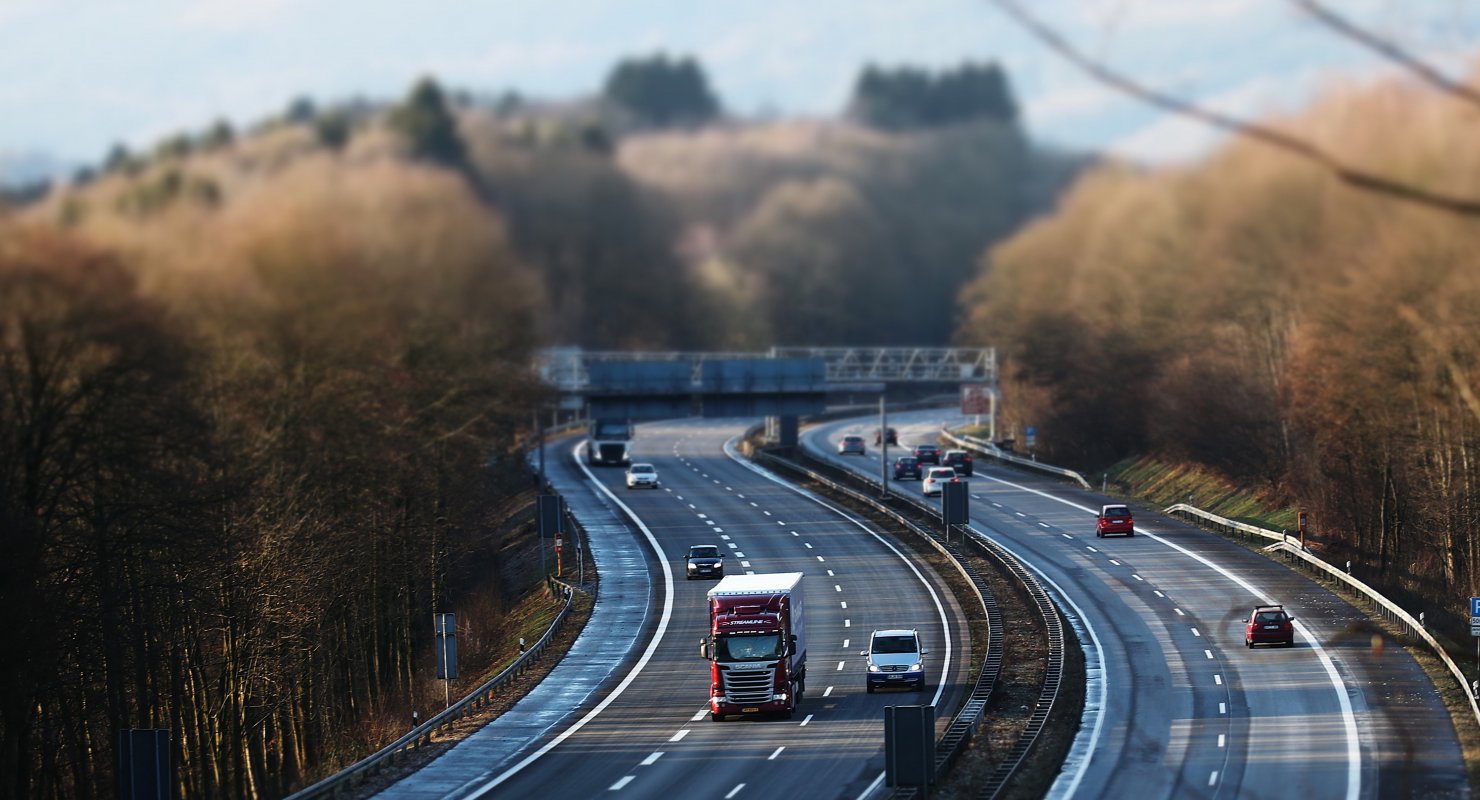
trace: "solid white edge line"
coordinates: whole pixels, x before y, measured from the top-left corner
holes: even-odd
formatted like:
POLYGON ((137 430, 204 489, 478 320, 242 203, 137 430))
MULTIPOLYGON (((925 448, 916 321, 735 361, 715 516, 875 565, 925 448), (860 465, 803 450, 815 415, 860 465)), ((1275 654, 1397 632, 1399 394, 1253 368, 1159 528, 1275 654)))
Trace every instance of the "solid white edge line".
MULTIPOLYGON (((1294 627, 1312 647, 1332 683, 1341 711, 1347 742, 1347 791, 1345 797, 1349 800, 1357 800, 1361 793, 1361 749, 1354 711, 1345 684, 1328 652, 1301 621, 1297 619, 1294 627)), ((1252 594, 1261 602, 1273 602, 1272 597, 1227 569, 1177 544, 1149 531, 1144 531, 1146 536, 1203 564, 1252 594)), ((991 476, 983 476, 989 480, 1016 488, 1092 514, 1096 513, 1094 509, 1052 495, 1042 491, 991 476)))
MULTIPOLYGON (((870 535, 890 550, 908 567, 927 590, 936 608, 940 619, 946 648, 941 678, 937 682, 937 689, 930 704, 938 705, 948 683, 950 671, 953 667, 953 642, 949 619, 937 592, 912 561, 890 541, 855 518, 807 490, 789 483, 765 469, 739 456, 734 447, 737 437, 725 442, 724 452, 739 465, 832 511, 870 535)), ((885 773, 881 772, 861 796, 872 793, 884 781, 885 773)))
POLYGON ((632 684, 652 658, 669 625, 673 609, 674 588, 672 571, 653 533, 630 508, 594 476, 584 463, 579 453, 587 444, 582 440, 572 450, 577 465, 592 484, 628 515, 642 532, 655 553, 662 568, 664 592, 663 606, 657 628, 647 647, 631 670, 613 690, 584 716, 537 750, 468 795, 468 800, 475 800, 515 775, 553 749, 598 716, 632 684))

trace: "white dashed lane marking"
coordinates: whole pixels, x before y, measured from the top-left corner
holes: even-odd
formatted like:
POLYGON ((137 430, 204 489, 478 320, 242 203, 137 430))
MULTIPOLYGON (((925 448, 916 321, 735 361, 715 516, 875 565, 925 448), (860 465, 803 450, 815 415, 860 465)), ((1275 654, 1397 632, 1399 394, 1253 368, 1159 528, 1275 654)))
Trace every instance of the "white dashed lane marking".
POLYGON ((680 741, 688 735, 690 729, 680 729, 670 738, 669 742, 676 742, 680 741))
POLYGON ((631 775, 625 776, 617 781, 609 787, 609 791, 617 791, 623 788, 636 777, 631 775))
POLYGON ((657 761, 664 753, 660 751, 651 754, 642 761, 639 765, 646 766, 651 765, 657 761))

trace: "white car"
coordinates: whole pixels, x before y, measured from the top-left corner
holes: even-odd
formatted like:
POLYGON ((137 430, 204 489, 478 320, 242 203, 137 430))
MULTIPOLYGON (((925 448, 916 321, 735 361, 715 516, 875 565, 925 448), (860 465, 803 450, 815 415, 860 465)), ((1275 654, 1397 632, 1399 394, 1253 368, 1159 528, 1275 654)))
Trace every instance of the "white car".
POLYGON ((954 468, 950 467, 932 467, 927 472, 922 482, 922 493, 927 496, 939 495, 943 493, 942 483, 958 482, 959 478, 954 468))
POLYGON ((648 463, 634 463, 625 472, 626 485, 628 489, 645 487, 655 489, 659 487, 659 481, 657 472, 654 466, 648 463))

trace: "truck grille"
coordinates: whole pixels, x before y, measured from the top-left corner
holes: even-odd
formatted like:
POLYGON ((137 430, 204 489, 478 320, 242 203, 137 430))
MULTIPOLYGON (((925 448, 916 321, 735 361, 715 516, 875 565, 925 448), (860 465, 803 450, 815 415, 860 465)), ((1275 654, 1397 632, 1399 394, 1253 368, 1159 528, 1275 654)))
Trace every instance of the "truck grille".
POLYGON ((770 666, 762 669, 752 669, 738 670, 733 668, 723 671, 725 693, 729 702, 739 704, 769 702, 772 698, 773 670, 770 666))

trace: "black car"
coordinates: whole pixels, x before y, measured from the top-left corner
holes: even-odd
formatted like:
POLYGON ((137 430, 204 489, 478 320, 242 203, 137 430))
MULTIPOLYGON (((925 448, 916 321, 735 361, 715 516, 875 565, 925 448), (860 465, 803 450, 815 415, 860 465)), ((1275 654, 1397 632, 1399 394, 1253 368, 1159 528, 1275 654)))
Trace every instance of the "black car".
POLYGON ((914 447, 913 454, 920 464, 931 464, 938 465, 941 463, 940 458, 940 451, 937 445, 931 444, 919 444, 914 447))
MULTIPOLYGON (((898 445, 898 438, 896 429, 891 426, 884 430, 887 432, 887 444, 892 445, 898 445)), ((877 446, 882 444, 886 434, 877 429, 874 432, 874 444, 877 446)))
POLYGON ((954 467, 959 475, 968 477, 973 475, 973 460, 971 454, 964 450, 953 449, 945 451, 941 461, 941 465, 954 467))
POLYGON ((895 459, 893 467, 893 480, 902 480, 910 478, 918 480, 922 478, 922 469, 918 459, 912 456, 901 456, 895 459))
POLYGON ((697 577, 706 577, 723 578, 723 557, 717 545, 695 545, 690 547, 685 559, 686 563, 686 579, 692 580, 697 577))

